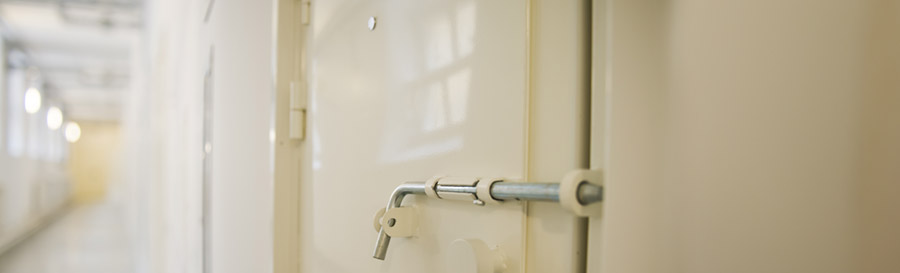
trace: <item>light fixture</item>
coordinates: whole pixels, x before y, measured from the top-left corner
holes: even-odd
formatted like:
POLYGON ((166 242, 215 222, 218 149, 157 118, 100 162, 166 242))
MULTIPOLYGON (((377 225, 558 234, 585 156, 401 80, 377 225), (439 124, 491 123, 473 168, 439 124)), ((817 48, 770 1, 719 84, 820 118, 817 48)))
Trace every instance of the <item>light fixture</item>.
POLYGON ((47 126, 52 130, 56 130, 60 128, 62 124, 63 120, 63 116, 61 110, 57 107, 53 106, 55 107, 50 107, 47 112, 47 126))
POLYGON ((73 122, 68 122, 66 125, 65 132, 65 136, 67 141, 71 143, 74 143, 78 141, 81 135, 81 131, 80 127, 77 123, 73 122))
POLYGON ((25 106, 25 111, 30 114, 36 113, 40 110, 41 106, 41 94, 38 89, 34 87, 30 87, 26 92, 24 97, 25 101, 24 100, 25 106))

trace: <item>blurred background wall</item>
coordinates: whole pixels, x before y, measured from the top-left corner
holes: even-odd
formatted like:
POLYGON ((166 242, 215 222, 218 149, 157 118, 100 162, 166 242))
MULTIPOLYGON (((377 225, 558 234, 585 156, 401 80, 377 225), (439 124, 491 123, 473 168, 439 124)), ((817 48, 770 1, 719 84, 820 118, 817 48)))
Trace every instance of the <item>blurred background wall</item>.
POLYGON ((70 156, 67 169, 69 174, 73 202, 81 204, 103 201, 107 195, 108 188, 120 186, 114 183, 122 182, 117 179, 121 168, 121 137, 118 123, 89 121, 79 123, 82 133, 79 141, 70 145, 70 156))
POLYGON ((138 71, 132 81, 133 91, 126 98, 121 126, 124 146, 124 171, 132 213, 136 215, 135 234, 139 241, 138 254, 140 272, 271 272, 272 240, 272 156, 271 124, 273 97, 273 1, 169 0, 146 2, 145 28, 134 56, 133 70, 138 71))

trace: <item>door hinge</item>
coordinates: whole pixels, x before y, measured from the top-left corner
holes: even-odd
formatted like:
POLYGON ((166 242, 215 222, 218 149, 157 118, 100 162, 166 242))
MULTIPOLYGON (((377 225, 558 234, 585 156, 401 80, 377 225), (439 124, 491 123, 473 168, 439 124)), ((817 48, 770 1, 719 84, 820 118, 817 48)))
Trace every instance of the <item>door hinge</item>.
POLYGON ((291 82, 290 85, 289 119, 289 138, 296 140, 304 140, 306 131, 306 117, 307 107, 306 90, 305 85, 295 82, 291 82))

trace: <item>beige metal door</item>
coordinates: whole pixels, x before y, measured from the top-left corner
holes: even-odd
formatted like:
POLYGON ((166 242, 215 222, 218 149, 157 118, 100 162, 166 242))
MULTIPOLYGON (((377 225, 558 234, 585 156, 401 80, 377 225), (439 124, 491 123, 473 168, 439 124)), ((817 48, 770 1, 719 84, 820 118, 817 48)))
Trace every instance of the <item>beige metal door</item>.
POLYGON ((586 131, 588 79, 585 2, 556 5, 547 1, 321 1, 312 3, 308 55, 309 81, 308 128, 304 144, 309 156, 304 160, 300 188, 300 262, 303 272, 448 272, 449 267, 474 262, 450 254, 451 243, 462 238, 481 241, 504 257, 507 272, 573 272, 583 269, 584 222, 555 205, 512 202, 501 205, 476 206, 466 202, 430 199, 423 196, 408 197, 403 206, 415 208, 419 228, 413 237, 392 239, 385 261, 372 258, 376 237, 372 222, 376 212, 386 204, 393 188, 407 181, 423 181, 435 175, 471 177, 501 177, 521 181, 557 182, 568 170, 586 167, 587 135, 586 131), (539 13, 532 8, 543 7, 539 13))

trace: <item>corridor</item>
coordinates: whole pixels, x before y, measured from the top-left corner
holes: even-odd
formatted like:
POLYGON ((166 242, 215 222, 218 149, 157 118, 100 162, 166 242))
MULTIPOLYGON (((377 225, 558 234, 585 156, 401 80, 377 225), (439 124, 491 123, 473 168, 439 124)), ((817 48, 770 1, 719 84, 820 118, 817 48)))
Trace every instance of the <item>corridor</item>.
POLYGON ((60 212, 60 217, 0 257, 0 272, 7 273, 136 273, 134 266, 134 242, 127 231, 127 216, 123 208, 112 204, 99 203, 74 207, 60 212))
POLYGON ((69 0, 0 0, 0 273, 896 273, 900 272, 900 0, 69 0))

